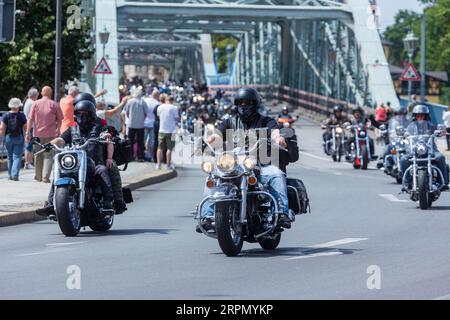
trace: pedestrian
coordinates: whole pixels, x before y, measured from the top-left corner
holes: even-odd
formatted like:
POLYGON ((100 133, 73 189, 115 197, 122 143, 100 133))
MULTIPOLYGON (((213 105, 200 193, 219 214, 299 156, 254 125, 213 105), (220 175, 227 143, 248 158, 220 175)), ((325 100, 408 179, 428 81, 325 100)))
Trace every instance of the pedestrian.
POLYGON ((110 119, 118 115, 120 118, 120 112, 121 114, 123 108, 127 102, 127 97, 125 96, 122 100, 120 104, 115 107, 108 109, 106 107, 106 103, 103 101, 98 101, 96 104, 96 116, 103 120, 105 120, 108 126, 112 126, 119 132, 120 132, 120 128, 118 129, 117 123, 116 125, 112 125, 110 121, 110 119))
MULTIPOLYGON (((63 114, 58 104, 51 98, 53 93, 51 87, 45 85, 41 92, 42 98, 34 102, 31 109, 29 118, 27 122, 27 127, 25 139, 28 144, 31 139, 31 128, 34 128, 34 137, 40 138, 40 143, 44 144, 48 143, 59 136, 63 118, 63 114)), ((41 182, 50 183, 50 178, 53 162, 53 152, 43 152, 35 157, 35 180, 41 182)), ((39 147, 35 146, 33 151, 38 152, 39 147)))
POLYGON ((386 107, 385 107, 383 102, 376 108, 375 113, 375 120, 378 126, 382 124, 386 123, 387 119, 387 112, 386 107))
POLYGON ((445 113, 444 111, 443 117, 444 125, 446 126, 447 134, 446 138, 447 144, 447 151, 450 151, 450 106, 449 104, 448 109, 445 113))
POLYGON ((24 139, 23 130, 25 129, 27 121, 25 115, 19 110, 22 105, 21 100, 17 98, 12 98, 9 102, 8 106, 11 111, 4 116, 0 125, 0 138, 5 134, 5 146, 7 150, 8 164, 8 174, 10 180, 19 181, 19 174, 21 166, 22 156, 24 149, 24 139))
POLYGON ((155 108, 161 104, 159 100, 160 96, 159 90, 155 88, 152 92, 150 97, 143 98, 147 105, 147 116, 144 123, 145 133, 145 144, 146 154, 145 158, 152 162, 156 162, 156 158, 154 158, 155 141, 154 130, 155 115, 154 112, 155 108))
MULTIPOLYGON (((27 100, 25 101, 24 108, 24 114, 27 119, 28 120, 31 109, 33 102, 37 100, 39 95, 39 91, 36 88, 32 87, 28 92, 27 96, 27 100)), ((34 169, 33 162, 33 144, 30 142, 26 144, 25 149, 25 157, 24 155, 25 160, 24 169, 34 169)), ((31 129, 31 138, 33 134, 33 129, 31 129)))
POLYGON ((132 144, 137 143, 137 162, 144 162, 144 125, 145 119, 147 115, 147 106, 142 97, 142 88, 138 86, 133 92, 133 98, 128 101, 124 109, 126 115, 129 119, 128 138, 132 143, 132 144))
POLYGON ((166 168, 170 170, 174 169, 172 162, 172 151, 175 146, 175 135, 177 128, 177 124, 179 120, 179 114, 177 106, 173 105, 173 98, 174 97, 170 96, 164 99, 164 103, 159 106, 157 111, 160 121, 160 125, 158 139, 157 164, 156 169, 160 169, 164 157, 163 152, 164 149, 167 149, 166 154, 166 168))
POLYGON ((74 100, 75 98, 79 93, 80 92, 77 86, 74 85, 69 88, 68 95, 64 96, 60 101, 60 107, 63 114, 63 118, 61 128, 61 133, 65 132, 70 126, 74 125, 75 122, 74 117, 74 100))

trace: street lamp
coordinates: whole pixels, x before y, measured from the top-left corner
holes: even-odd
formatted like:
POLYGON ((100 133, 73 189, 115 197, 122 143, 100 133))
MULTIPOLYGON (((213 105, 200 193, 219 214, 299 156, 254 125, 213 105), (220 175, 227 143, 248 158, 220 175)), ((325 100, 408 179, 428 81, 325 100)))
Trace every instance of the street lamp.
MULTIPOLYGON (((99 33, 100 43, 102 44, 103 48, 103 59, 105 56, 105 49, 107 42, 108 44, 109 36, 110 34, 106 28, 105 26, 104 29, 104 30, 100 32, 99 33)), ((102 89, 104 89, 104 79, 105 75, 103 73, 102 75, 102 89)))
MULTIPOLYGON (((417 48, 419 39, 417 38, 412 30, 411 29, 403 40, 404 46, 407 52, 409 61, 412 65, 412 61, 414 53, 417 48)), ((412 82, 408 80, 408 94, 409 100, 411 103, 411 100, 412 82)))
POLYGON ((227 70, 230 75, 232 71, 232 60, 233 46, 230 44, 229 43, 226 47, 227 56, 228 60, 227 70))

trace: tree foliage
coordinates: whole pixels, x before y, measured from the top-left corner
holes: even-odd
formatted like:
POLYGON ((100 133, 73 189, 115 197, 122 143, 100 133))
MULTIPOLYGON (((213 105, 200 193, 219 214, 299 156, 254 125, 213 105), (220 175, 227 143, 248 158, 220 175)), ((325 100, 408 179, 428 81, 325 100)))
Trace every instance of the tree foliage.
MULTIPOLYGON (((450 0, 418 0, 425 5, 429 5, 425 9, 425 14, 427 27, 426 32, 426 69, 433 71, 446 71, 450 76, 450 0)), ((411 28, 420 39, 421 33, 421 15, 411 11, 402 10, 395 16, 395 24, 387 28, 384 34, 385 38, 393 43, 391 54, 389 59, 389 63, 401 66, 403 62, 407 57, 402 40, 411 28)), ((420 41, 419 46, 414 58, 414 63, 416 66, 420 65, 420 41)), ((449 103, 448 98, 443 97, 442 103, 449 103)))
MULTIPOLYGON (((55 16, 56 9, 55 1, 47 0, 17 0, 17 10, 22 10, 22 14, 16 16, 16 35, 13 44, 0 44, 0 108, 4 109, 7 102, 11 97, 24 98, 29 88, 33 86, 40 88, 44 85, 54 85, 54 74, 56 21, 55 16)), ((62 30, 62 83, 69 81, 79 76, 83 66, 83 60, 89 59, 93 53, 90 33, 91 29, 90 18, 82 17, 79 29, 68 30, 68 20, 74 14, 67 12, 68 7, 72 5, 81 6, 81 0, 64 0, 63 5, 62 30)))
POLYGON ((217 71, 219 73, 225 73, 227 70, 228 60, 228 56, 226 50, 226 48, 230 43, 233 49, 233 60, 234 58, 234 53, 236 49, 238 42, 238 40, 234 37, 228 35, 216 34, 212 34, 212 43, 213 49, 218 48, 219 50, 218 64, 217 71))

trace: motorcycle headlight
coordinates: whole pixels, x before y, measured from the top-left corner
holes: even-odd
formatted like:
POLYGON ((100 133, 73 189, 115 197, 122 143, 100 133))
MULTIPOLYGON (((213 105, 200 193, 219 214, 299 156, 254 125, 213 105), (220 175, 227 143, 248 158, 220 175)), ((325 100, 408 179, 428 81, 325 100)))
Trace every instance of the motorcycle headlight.
POLYGON ((365 138, 366 136, 366 132, 364 131, 360 131, 359 134, 360 137, 365 138))
POLYGON ((217 165, 220 170, 227 173, 230 172, 232 172, 235 168, 237 164, 237 162, 234 156, 230 154, 224 153, 219 158, 217 162, 217 165))
POLYGON ((338 134, 342 134, 343 130, 342 128, 338 127, 336 129, 336 133, 338 134))
POLYGON ((428 153, 428 149, 426 145, 423 143, 421 143, 416 146, 416 152, 418 156, 423 156, 427 154, 428 153))
POLYGON ((75 168, 77 164, 77 160, 75 156, 70 154, 66 154, 61 157, 60 163, 63 169, 67 170, 71 170, 75 168))
POLYGON ((245 158, 243 162, 243 166, 248 170, 252 170, 254 169, 256 165, 256 161, 252 158, 245 158))
POLYGON ((214 165, 213 163, 209 161, 206 161, 202 163, 201 167, 204 172, 208 174, 210 174, 214 169, 214 165))

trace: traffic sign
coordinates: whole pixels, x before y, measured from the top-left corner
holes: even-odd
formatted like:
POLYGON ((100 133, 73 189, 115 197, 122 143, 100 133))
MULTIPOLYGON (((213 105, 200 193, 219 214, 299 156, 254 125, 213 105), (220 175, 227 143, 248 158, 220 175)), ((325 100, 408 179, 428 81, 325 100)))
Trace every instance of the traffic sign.
POLYGON ((15 24, 16 0, 0 0, 0 43, 8 43, 14 41, 15 33, 15 24))
POLYGON ((420 76, 419 74, 411 63, 408 63, 400 79, 400 80, 405 81, 420 81, 420 76))
POLYGON ((96 66, 93 71, 93 74, 112 74, 111 68, 109 66, 105 58, 103 56, 102 58, 96 66))

